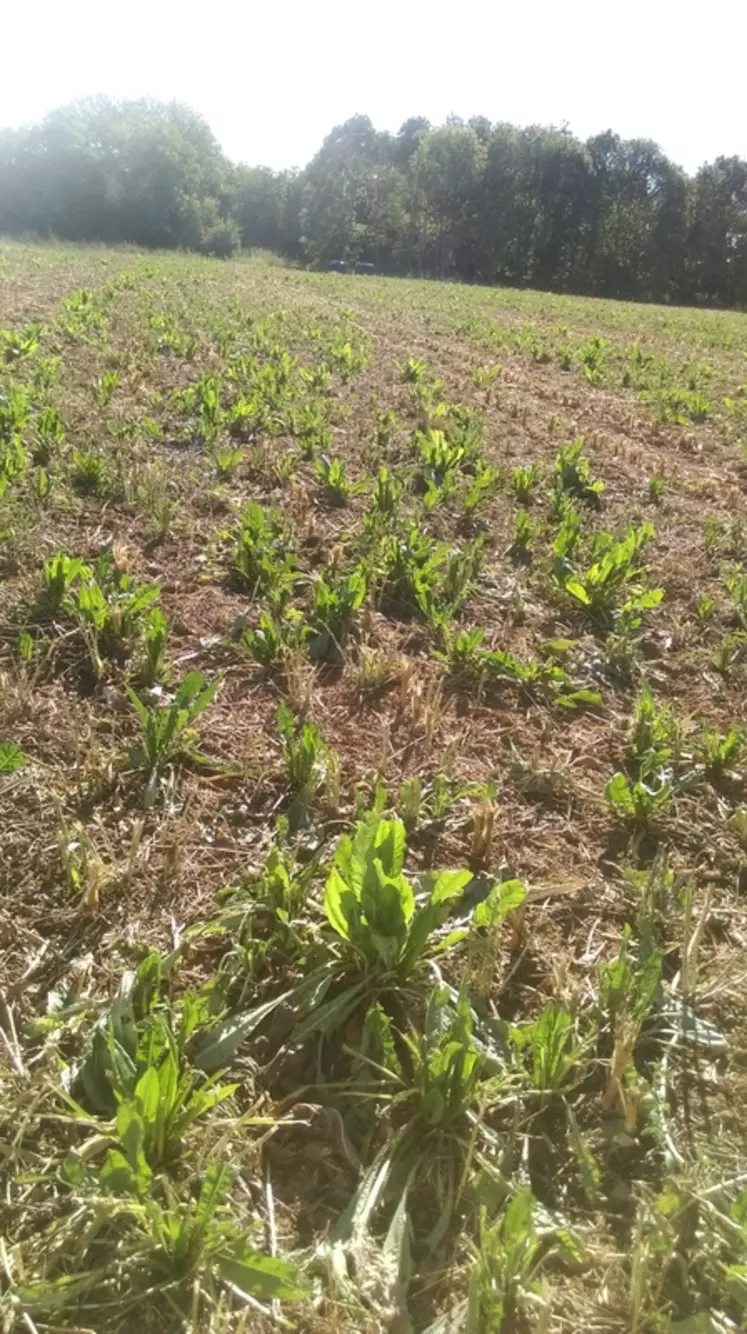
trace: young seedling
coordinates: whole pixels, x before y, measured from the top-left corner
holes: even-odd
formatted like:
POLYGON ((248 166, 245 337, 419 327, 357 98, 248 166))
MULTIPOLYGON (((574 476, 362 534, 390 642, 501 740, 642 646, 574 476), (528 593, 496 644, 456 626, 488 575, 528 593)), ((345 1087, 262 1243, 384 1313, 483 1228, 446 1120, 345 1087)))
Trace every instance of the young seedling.
POLYGON ((268 673, 282 670, 293 656, 304 653, 310 631, 299 611, 291 608, 283 615, 265 611, 260 612, 258 627, 244 631, 241 642, 254 660, 268 673))
POLYGON ((152 608, 145 623, 144 638, 145 655, 141 673, 142 682, 145 687, 151 688, 166 675, 164 656, 168 630, 166 619, 159 608, 152 608))
POLYGON ((330 959, 319 971, 313 1006, 296 1028, 297 1039, 316 1033, 328 1035, 341 1027, 362 1004, 365 1008, 377 997, 395 1006, 400 987, 423 982, 425 960, 432 954, 444 951, 464 938, 467 928, 460 924, 444 935, 443 925, 460 901, 473 874, 466 869, 425 875, 416 887, 405 875, 406 834, 402 823, 372 815, 358 824, 353 836, 345 835, 338 844, 324 894, 324 912, 338 943, 330 948, 330 959))
POLYGON ((290 535, 282 519, 276 514, 266 512, 257 502, 251 502, 242 516, 241 525, 234 539, 231 556, 233 572, 238 582, 253 594, 285 591, 289 594, 293 581, 295 565, 290 535))
POLYGON ((239 448, 224 447, 215 451, 212 456, 218 478, 222 481, 226 481, 230 479, 241 465, 244 460, 244 451, 239 448))
POLYGON ((645 828, 651 828, 659 817, 672 802, 674 795, 673 775, 671 769, 663 766, 658 755, 650 752, 639 759, 639 777, 632 779, 622 772, 617 772, 606 785, 605 795, 614 812, 625 822, 645 828))
POLYGON ((601 508, 601 498, 605 489, 603 482, 592 479, 589 461, 583 453, 584 441, 582 437, 572 443, 562 446, 556 458, 554 482, 551 494, 551 503, 555 512, 559 512, 565 499, 569 498, 580 501, 595 508, 601 508))
POLYGON ((317 476, 323 484, 325 497, 328 503, 334 506, 344 506, 349 498, 360 489, 360 484, 355 485, 350 481, 344 461, 322 454, 315 464, 315 471, 317 476))
POLYGON ((662 589, 647 589, 643 581, 642 551, 655 534, 652 524, 643 524, 640 529, 629 528, 627 536, 621 541, 608 533, 599 533, 593 542, 592 563, 585 569, 576 568, 570 559, 564 533, 557 539, 554 547, 555 559, 553 570, 554 577, 567 595, 583 607, 598 630, 608 633, 613 627, 622 632, 638 629, 646 612, 657 607, 663 598, 662 589))
POLYGON ((120 383, 120 374, 116 371, 108 371, 96 377, 91 386, 92 397, 96 405, 102 409, 107 406, 120 383))
POLYGON ((299 722, 285 702, 281 702, 277 711, 276 719, 287 776, 293 795, 293 800, 288 817, 291 829, 296 830, 308 822, 309 813, 320 791, 324 787, 329 798, 329 786, 339 785, 339 770, 336 765, 337 756, 326 744, 318 726, 311 721, 299 722))
POLYGON ((477 510, 490 501, 496 493, 500 480, 500 474, 498 470, 486 465, 478 464, 474 476, 470 482, 463 498, 463 504, 466 515, 472 517, 477 510))
POLYGON ((127 687, 127 693, 138 717, 141 733, 140 747, 132 757, 133 767, 147 771, 148 776, 142 802, 146 809, 153 805, 161 779, 169 768, 180 761, 205 762, 204 758, 196 748, 196 734, 192 726, 214 699, 221 683, 218 676, 209 684, 199 671, 193 671, 186 676, 168 704, 145 704, 131 688, 127 687))
POLYGON ((699 740, 698 747, 707 778, 713 782, 718 782, 738 764, 744 750, 745 738, 744 728, 732 727, 726 735, 715 732, 704 731, 699 740))
POLYGON ((326 577, 319 577, 312 585, 312 606, 309 613, 306 627, 310 657, 315 660, 331 660, 338 657, 355 623, 355 619, 367 596, 370 577, 370 570, 362 562, 346 575, 329 569, 326 577))
POLYGON ((403 381, 410 384, 415 384, 423 380, 429 370, 425 361, 410 357, 404 364, 398 367, 403 381))
POLYGON ((540 471, 537 465, 533 463, 525 466, 519 466, 515 468, 512 477, 512 489, 517 500, 524 506, 531 504, 540 479, 540 471))
POLYGON ((507 552, 515 562, 526 565, 530 563, 532 558, 532 545, 538 531, 538 526, 532 519, 526 509, 522 508, 517 512, 514 528, 514 538, 507 552))

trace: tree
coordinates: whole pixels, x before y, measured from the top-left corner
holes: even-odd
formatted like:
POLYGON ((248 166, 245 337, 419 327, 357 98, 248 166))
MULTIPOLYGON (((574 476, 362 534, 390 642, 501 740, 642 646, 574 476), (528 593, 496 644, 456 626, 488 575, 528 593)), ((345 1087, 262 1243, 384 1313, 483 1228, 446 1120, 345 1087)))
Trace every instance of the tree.
POLYGON ((368 117, 356 116, 333 130, 303 174, 302 246, 310 261, 318 263, 340 258, 353 261, 370 257, 379 259, 396 244, 398 225, 395 220, 400 203, 403 183, 392 161, 391 141, 388 135, 378 135, 368 117))
POLYGON ((267 167, 230 164, 205 121, 183 104, 88 98, 51 112, 37 127, 0 131, 0 231, 195 249, 228 256, 241 244, 270 249, 317 266, 336 259, 372 261, 380 270, 533 286, 545 289, 659 301, 690 300, 747 305, 747 160, 720 157, 690 180, 648 139, 625 140, 609 130, 580 143, 565 127, 517 127, 474 116, 466 123, 455 115, 436 128, 420 115, 406 120, 395 135, 377 131, 368 116, 356 115, 332 130, 303 172, 275 172, 267 167))
POLYGON ((441 278, 452 272, 467 278, 473 278, 476 270, 480 189, 486 158, 486 148, 473 129, 465 125, 450 124, 423 134, 411 159, 414 207, 422 239, 421 259, 428 258, 441 278))
POLYGON ((703 300, 728 305, 747 305, 747 161, 738 157, 718 157, 714 163, 701 168, 695 179, 692 197, 692 213, 689 240, 690 274, 694 295, 703 300))
POLYGON ((16 225, 66 238, 129 241, 149 246, 210 248, 211 237, 225 230, 227 201, 233 169, 221 152, 207 124, 194 111, 180 104, 98 98, 78 101, 51 113, 39 126, 24 133, 15 143, 11 160, 4 163, 5 183, 16 225))
POLYGON ((272 249, 278 247, 283 229, 283 221, 287 198, 288 177, 264 167, 251 167, 241 164, 236 172, 233 210, 241 231, 242 242, 245 246, 272 249))

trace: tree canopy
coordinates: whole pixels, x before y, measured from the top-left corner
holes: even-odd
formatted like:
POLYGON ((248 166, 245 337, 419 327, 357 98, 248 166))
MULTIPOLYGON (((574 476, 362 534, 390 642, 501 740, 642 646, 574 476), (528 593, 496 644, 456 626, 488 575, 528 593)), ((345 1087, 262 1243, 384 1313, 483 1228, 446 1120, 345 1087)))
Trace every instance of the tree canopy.
POLYGON ((86 98, 52 112, 38 126, 0 132, 0 232, 196 249, 226 256, 241 246, 270 248, 311 266, 367 261, 384 273, 407 273, 633 299, 747 306, 747 160, 719 157, 689 178, 648 139, 624 140, 609 130, 582 142, 564 128, 494 124, 480 116, 433 126, 424 117, 410 117, 396 134, 377 131, 368 117, 359 114, 331 131, 312 160, 301 172, 277 172, 262 166, 235 165, 226 158, 205 121, 184 104, 86 98))

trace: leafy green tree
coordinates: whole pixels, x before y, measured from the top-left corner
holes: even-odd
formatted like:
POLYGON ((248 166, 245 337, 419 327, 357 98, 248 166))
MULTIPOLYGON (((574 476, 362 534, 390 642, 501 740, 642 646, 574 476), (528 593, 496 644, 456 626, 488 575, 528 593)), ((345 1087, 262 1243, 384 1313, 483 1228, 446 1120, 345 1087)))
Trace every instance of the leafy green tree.
POLYGON ((40 125, 15 138, 0 158, 0 168, 8 194, 11 230, 22 228, 65 238, 129 241, 148 246, 183 246, 210 250, 215 239, 224 247, 231 230, 225 209, 233 172, 205 121, 183 104, 93 98, 76 102, 50 113, 40 125))
POLYGON ((160 247, 183 247, 228 256, 241 245, 271 249, 315 266, 338 260, 371 262, 383 272, 423 274, 634 299, 747 305, 747 160, 720 157, 690 180, 650 140, 625 140, 609 130, 580 143, 566 128, 493 124, 483 115, 434 127, 421 115, 406 120, 395 135, 377 131, 368 116, 356 115, 333 129, 305 169, 293 173, 228 162, 203 118, 179 103, 88 98, 53 111, 35 128, 0 131, 0 230, 160 247))
POLYGON ((302 247, 310 261, 320 263, 336 259, 352 261, 371 258, 380 260, 395 248, 403 226, 402 205, 404 182, 393 159, 391 137, 377 133, 368 117, 357 115, 333 130, 303 174, 302 247))
POLYGON ((242 242, 245 246, 269 249, 277 248, 283 231, 283 224, 288 192, 288 179, 285 174, 273 172, 270 168, 241 165, 236 170, 234 193, 234 214, 241 231, 242 242))
POLYGON ((442 277, 454 272, 464 277, 473 277, 477 266, 478 223, 482 180, 487 150, 474 129, 459 123, 451 123, 422 135, 411 161, 414 210, 421 239, 420 266, 426 261, 429 269, 442 277))
POLYGON ((701 168, 695 179, 692 195, 692 212, 689 245, 690 276, 694 295, 703 300, 728 305, 747 305, 747 160, 737 157, 718 157, 714 163, 701 168))
POLYGON ((609 296, 663 299, 674 295, 682 281, 687 208, 687 198, 684 177, 650 140, 623 140, 609 132, 589 140, 587 146, 592 162, 589 273, 592 289, 609 296))

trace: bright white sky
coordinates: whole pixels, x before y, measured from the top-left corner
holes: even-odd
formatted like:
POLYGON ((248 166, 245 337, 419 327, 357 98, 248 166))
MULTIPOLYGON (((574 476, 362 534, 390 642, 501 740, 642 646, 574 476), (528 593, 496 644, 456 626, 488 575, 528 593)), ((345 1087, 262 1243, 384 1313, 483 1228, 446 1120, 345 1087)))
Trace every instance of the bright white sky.
POLYGON ((57 105, 89 93, 183 99, 203 114, 230 158, 279 168, 306 164, 332 126, 358 112, 369 114, 377 128, 396 130, 408 116, 418 114, 439 122, 451 112, 519 123, 567 124, 582 137, 611 127, 625 137, 649 136, 689 172, 719 154, 747 156, 745 57, 747 50, 746 0, 710 0, 706 7, 677 0, 508 0, 479 0, 458 4, 377 0, 365 6, 355 0, 287 0, 272 5, 251 0, 130 0, 109 7, 96 0, 4 1, 2 20, 3 69, 0 84, 0 127, 35 121, 57 105))

